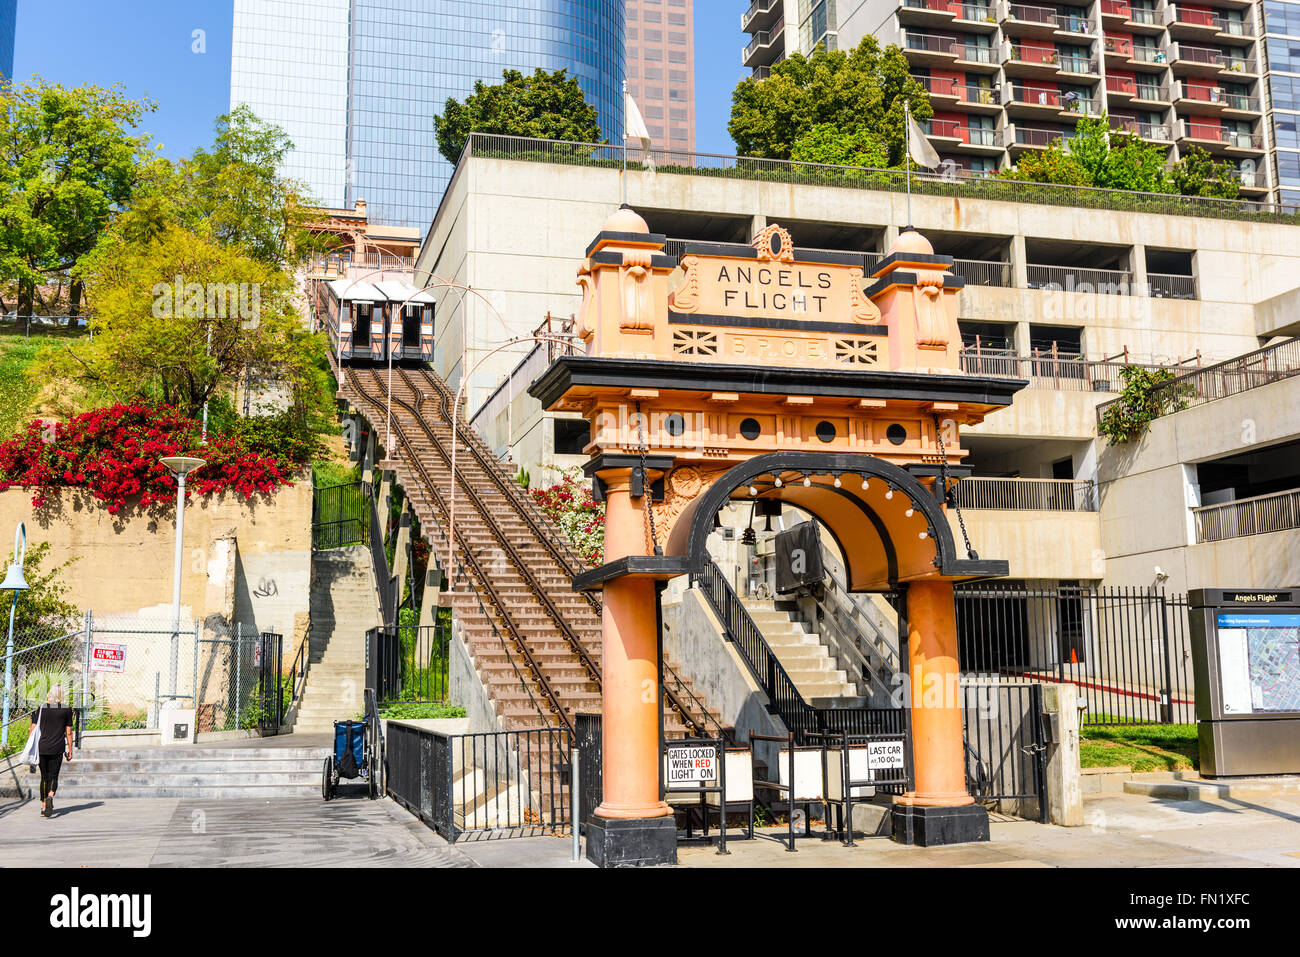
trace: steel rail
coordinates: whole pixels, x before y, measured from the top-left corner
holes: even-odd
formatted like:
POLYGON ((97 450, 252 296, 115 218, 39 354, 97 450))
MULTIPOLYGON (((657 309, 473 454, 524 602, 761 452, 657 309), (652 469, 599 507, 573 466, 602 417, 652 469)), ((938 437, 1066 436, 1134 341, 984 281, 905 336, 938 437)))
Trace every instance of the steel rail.
MULTIPOLYGON (((550 708, 572 733, 574 726, 557 693, 551 685, 542 667, 525 641, 522 631, 469 547, 461 545, 461 560, 478 580, 481 588, 496 610, 517 648, 523 655, 533 676, 550 708)), ((409 465, 418 475, 431 502, 446 515, 447 507, 428 470, 419 460, 412 442, 400 429, 397 437, 406 449, 409 465)), ((373 370, 354 369, 354 375, 350 378, 349 387, 367 404, 379 412, 385 408, 384 403, 358 384, 362 371, 370 373, 372 384, 379 384, 373 370)), ((407 403, 398 402, 410 411, 419 422, 419 416, 407 403)))
MULTIPOLYGON (((442 417, 450 429, 454 429, 483 471, 515 506, 515 510, 550 553, 562 572, 573 578, 583 567, 566 543, 561 547, 552 538, 548 530, 532 512, 537 507, 522 495, 522 491, 504 472, 499 463, 469 426, 452 419, 450 388, 422 369, 424 380, 438 393, 442 417)), ((539 583, 534 587, 535 577, 521 560, 514 563, 565 635, 567 641, 588 667, 594 681, 601 687, 600 670, 588 650, 539 583)), ((701 708, 702 718, 692 715, 673 689, 664 683, 664 692, 671 708, 694 734, 709 730, 703 726, 711 721, 720 730, 720 725, 691 691, 686 691, 701 708)), ((399 376, 411 391, 417 404, 412 412, 449 466, 451 458, 418 411, 421 393, 412 380, 408 370, 398 368, 399 376)), ((664 669, 679 688, 686 689, 686 683, 665 661, 664 669)), ((594 611, 601 612, 603 604, 588 592, 581 592, 594 611)), ((485 517, 489 514, 473 489, 466 485, 476 507, 485 517)), ((498 540, 514 559, 514 549, 503 535, 496 535, 498 540)), ((394 398, 410 410, 409 403, 394 398)))

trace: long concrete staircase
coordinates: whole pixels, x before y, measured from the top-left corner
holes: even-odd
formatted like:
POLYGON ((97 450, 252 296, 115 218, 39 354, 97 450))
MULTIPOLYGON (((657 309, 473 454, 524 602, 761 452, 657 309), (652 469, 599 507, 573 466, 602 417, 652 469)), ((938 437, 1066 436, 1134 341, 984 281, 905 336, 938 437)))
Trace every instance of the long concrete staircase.
POLYGON ((314 552, 310 601, 311 626, 305 686, 291 725, 294 733, 333 733, 333 721, 358 717, 364 708, 365 666, 365 637, 368 630, 382 624, 368 547, 354 546, 314 552))
POLYGON ((812 702, 822 699, 841 699, 844 705, 860 704, 857 690, 844 671, 839 669, 820 635, 801 619, 792 603, 766 601, 744 598, 742 604, 762 634, 772 652, 806 701, 812 702))

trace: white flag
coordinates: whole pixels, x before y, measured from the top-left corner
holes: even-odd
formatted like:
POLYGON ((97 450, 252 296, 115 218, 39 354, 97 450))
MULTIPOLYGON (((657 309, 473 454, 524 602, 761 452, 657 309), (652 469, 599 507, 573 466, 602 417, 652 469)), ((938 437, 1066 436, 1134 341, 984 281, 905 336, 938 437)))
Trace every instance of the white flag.
POLYGON ((927 136, 909 112, 907 119, 908 152, 912 160, 920 166, 931 169, 936 168, 940 163, 940 157, 929 142, 927 136))
POLYGON ((649 172, 654 173, 655 167, 650 151, 652 140, 641 113, 634 99, 627 90, 625 82, 624 86, 625 100, 625 139, 638 139, 645 154, 645 164, 649 172))

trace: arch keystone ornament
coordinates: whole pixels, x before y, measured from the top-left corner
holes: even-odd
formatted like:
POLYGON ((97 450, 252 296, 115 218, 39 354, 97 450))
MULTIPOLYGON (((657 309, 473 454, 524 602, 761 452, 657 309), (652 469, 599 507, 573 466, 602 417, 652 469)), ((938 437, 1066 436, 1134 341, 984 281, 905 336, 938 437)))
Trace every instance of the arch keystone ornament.
POLYGON ((675 862, 676 827, 660 786, 659 695, 645 693, 660 682, 658 600, 666 580, 706 567, 705 544, 718 512, 731 501, 785 501, 815 516, 840 544, 852 591, 904 591, 909 678, 907 708, 915 779, 893 809, 894 838, 927 845, 989 839, 988 816, 966 792, 960 695, 954 605, 955 583, 1006 576, 1008 563, 981 557, 956 541, 946 511, 952 480, 967 474, 961 429, 1008 405, 1026 381, 965 375, 960 369, 956 298, 963 281, 921 235, 907 227, 884 259, 870 271, 863 253, 800 249, 781 226, 768 226, 749 247, 686 242, 680 262, 662 253, 666 241, 626 206, 613 215, 589 248, 579 273, 584 354, 560 356, 528 390, 549 410, 582 413, 590 422, 592 439, 585 471, 607 508, 604 564, 575 578, 575 590, 603 590, 603 797, 589 827, 588 857, 605 867, 675 862))

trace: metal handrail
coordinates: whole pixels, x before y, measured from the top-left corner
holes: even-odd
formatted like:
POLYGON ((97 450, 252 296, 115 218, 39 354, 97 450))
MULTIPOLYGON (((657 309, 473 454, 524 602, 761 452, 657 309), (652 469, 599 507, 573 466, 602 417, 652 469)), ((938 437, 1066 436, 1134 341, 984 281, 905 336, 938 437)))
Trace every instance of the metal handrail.
POLYGON ((1196 543, 1207 543, 1254 535, 1300 528, 1300 489, 1290 489, 1192 509, 1195 521, 1196 543))
POLYGON ((751 675, 769 698, 769 707, 777 713, 799 743, 806 743, 808 734, 842 730, 854 733, 902 731, 903 710, 891 708, 851 708, 815 709, 801 694, 723 573, 709 556, 705 555, 703 571, 691 573, 691 583, 697 586, 718 617, 728 641, 734 644, 751 675))
MULTIPOLYGON (((1158 415, 1164 415, 1268 385, 1300 374, 1300 335, 1252 352, 1187 373, 1162 384, 1151 392, 1151 408, 1159 410, 1158 415)), ((1119 399, 1097 405, 1098 422, 1119 399)))
POLYGON ((955 490, 957 504, 964 508, 977 509, 1081 512, 1095 512, 1097 508, 1093 482, 1086 480, 1039 478, 1003 478, 970 476, 959 481, 955 490))
MULTIPOLYGON (((572 721, 525 639, 524 632, 514 620, 507 605, 501 597, 471 550, 462 542, 460 559, 462 574, 474 577, 478 582, 478 590, 485 591, 509 632, 516 649, 526 659, 533 679, 539 687, 552 712, 572 731, 572 721)), ((447 514, 447 506, 418 454, 401 430, 395 434, 406 450, 405 459, 424 481, 424 492, 447 514)), ((384 404, 360 386, 361 375, 355 374, 348 378, 348 383, 361 399, 379 410, 384 408, 384 404)), ((393 397, 393 402, 408 408, 419 422, 424 423, 414 408, 393 397)), ((492 617, 480 600, 480 607, 489 621, 492 617)), ((507 554, 513 554, 510 546, 506 544, 507 554)), ((436 441, 429 431, 430 438, 436 441)))

